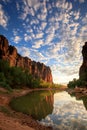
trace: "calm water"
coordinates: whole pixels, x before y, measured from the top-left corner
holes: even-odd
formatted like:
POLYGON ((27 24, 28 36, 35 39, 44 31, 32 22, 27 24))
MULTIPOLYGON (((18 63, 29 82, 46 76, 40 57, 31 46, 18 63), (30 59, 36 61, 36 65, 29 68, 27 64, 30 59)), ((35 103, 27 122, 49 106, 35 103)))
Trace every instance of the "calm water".
POLYGON ((80 100, 76 100, 76 97, 71 97, 67 92, 63 91, 64 92, 59 92, 55 93, 51 91, 40 91, 38 92, 32 92, 32 93, 25 96, 14 99, 13 100, 11 103, 12 108, 16 110, 17 111, 22 111, 24 113, 32 115, 35 119, 39 120, 39 122, 45 125, 51 125, 54 129, 55 130, 87 130, 87 97, 84 97, 80 100))
POLYGON ((83 100, 76 100, 76 98, 75 97, 71 97, 68 93, 64 91, 65 92, 62 92, 54 94, 54 98, 53 111, 52 113, 48 115, 43 119, 41 121, 42 124, 49 125, 53 126, 54 130, 87 130, 87 109, 86 111, 87 103, 87 97, 84 97, 83 100))

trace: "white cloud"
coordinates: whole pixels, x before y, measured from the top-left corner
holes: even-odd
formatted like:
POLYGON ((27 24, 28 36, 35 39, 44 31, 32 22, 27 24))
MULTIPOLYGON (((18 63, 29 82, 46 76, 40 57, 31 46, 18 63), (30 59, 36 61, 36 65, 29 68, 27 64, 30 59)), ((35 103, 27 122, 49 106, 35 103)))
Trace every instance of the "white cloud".
POLYGON ((62 11, 67 10, 65 11, 70 11, 72 8, 72 3, 71 2, 67 2, 64 0, 59 1, 57 0, 55 6, 58 8, 60 8, 64 10, 62 11))
POLYGON ((31 49, 27 47, 21 47, 17 49, 19 50, 18 51, 21 55, 22 53, 22 56, 26 57, 26 56, 32 59, 32 60, 37 59, 34 61, 40 61, 38 62, 45 60, 46 62, 46 59, 43 55, 43 54, 34 49, 31 49), (32 54, 33 54, 33 55, 32 56, 32 54))
POLYGON ((0 25, 5 28, 7 27, 8 19, 7 15, 5 13, 1 4, 0 5, 0 25))
POLYGON ((36 37, 34 38, 39 39, 43 37, 43 32, 36 34, 36 37))
MULTIPOLYGON (((33 1, 29 0, 27 0, 23 1, 24 4, 22 6, 23 13, 22 11, 20 18, 24 20, 28 17, 27 16, 31 15, 34 16, 35 14, 34 10, 31 5, 33 5, 31 4, 35 1, 31 0, 33 1)), ((17 4, 17 8, 19 9, 20 7, 21 6, 17 4)))
POLYGON ((30 35, 26 34, 24 34, 24 40, 27 42, 32 39, 30 35))
POLYGON ((34 6, 38 4, 39 0, 24 0, 26 1, 25 4, 27 4, 32 7, 33 6, 34 6))
MULTIPOLYGON (((81 14, 82 13, 80 9, 78 11, 74 10, 73 9, 73 5, 71 1, 67 2, 65 1, 67 0, 54 0, 50 2, 50 0, 22 0, 23 4, 21 6, 17 1, 16 6, 17 10, 21 13, 21 19, 24 20, 22 25, 24 33, 24 39, 27 43, 30 39, 32 45, 32 49, 27 49, 27 47, 20 48, 22 49, 21 53, 25 56, 29 56, 35 60, 42 61, 44 61, 47 65, 51 66, 53 74, 54 80, 56 82, 68 82, 68 78, 70 80, 74 78, 75 77, 73 76, 78 77, 79 70, 82 60, 81 50, 85 40, 87 40, 87 29, 86 31, 87 25, 87 12, 84 18, 81 14), (53 67, 53 64, 55 64, 55 67, 53 67), (53 8, 57 7, 56 8, 56 9, 53 8)), ((14 33, 14 42, 17 43, 22 40, 19 34, 19 30, 14 30, 13 35, 14 33)), ((79 0, 80 4, 84 2, 84 0, 79 0)))
POLYGON ((29 48, 25 47, 19 47, 21 48, 17 48, 19 53, 23 55, 21 56, 28 57, 30 56, 30 52, 29 48))
POLYGON ((80 17, 80 12, 78 11, 79 12, 74 12, 75 20, 78 20, 80 17))
POLYGON ((53 33, 51 33, 47 35, 45 43, 46 44, 50 45, 52 41, 55 34, 53 33))
POLYGON ((87 128, 87 116, 86 112, 87 113, 85 108, 83 104, 83 101, 77 101, 75 97, 72 98, 67 92, 62 92, 54 94, 54 108, 52 113, 48 115, 43 119, 40 122, 45 125, 51 125, 54 129, 58 130, 57 129, 61 130, 65 129, 64 130, 66 129, 68 130, 77 129, 82 129, 86 130, 87 128))
POLYGON ((33 43, 32 47, 35 48, 39 48, 44 44, 43 40, 39 39, 41 40, 37 40, 37 41, 33 43))
POLYGON ((16 7, 18 11, 20 10, 20 6, 18 2, 16 2, 16 7))
POLYGON ((85 16, 82 20, 83 24, 86 24, 87 26, 87 12, 85 16))
POLYGON ((19 34, 20 31, 21 30, 17 28, 16 30, 14 27, 13 32, 14 37, 15 36, 19 34))
POLYGON ((84 0, 79 0, 80 3, 84 3, 86 1, 84 0))
POLYGON ((39 21, 36 19, 32 19, 30 22, 31 25, 35 25, 34 24, 36 25, 39 24, 39 21))
POLYGON ((19 43, 21 41, 21 37, 19 36, 15 36, 13 39, 13 40, 15 43, 19 43))
POLYGON ((44 30, 47 24, 46 22, 42 22, 41 25, 41 29, 44 30))

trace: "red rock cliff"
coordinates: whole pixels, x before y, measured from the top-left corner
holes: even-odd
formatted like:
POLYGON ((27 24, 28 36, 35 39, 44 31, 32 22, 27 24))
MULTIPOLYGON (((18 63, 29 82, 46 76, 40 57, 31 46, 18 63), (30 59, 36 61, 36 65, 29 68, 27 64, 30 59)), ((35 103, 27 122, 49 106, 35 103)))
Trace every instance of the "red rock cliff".
POLYGON ((80 79, 85 80, 83 81, 87 81, 87 42, 85 42, 85 45, 84 45, 82 50, 83 60, 82 66, 80 68, 79 75, 80 79))
POLYGON ((27 57, 22 57, 19 53, 18 55, 17 49, 13 46, 9 45, 8 41, 4 36, 0 35, 0 59, 8 60, 10 64, 10 66, 16 66, 24 68, 22 69, 27 69, 34 77, 42 79, 47 82, 51 82, 51 83, 53 82, 52 77, 51 71, 49 67, 44 65, 43 63, 33 61, 27 57))

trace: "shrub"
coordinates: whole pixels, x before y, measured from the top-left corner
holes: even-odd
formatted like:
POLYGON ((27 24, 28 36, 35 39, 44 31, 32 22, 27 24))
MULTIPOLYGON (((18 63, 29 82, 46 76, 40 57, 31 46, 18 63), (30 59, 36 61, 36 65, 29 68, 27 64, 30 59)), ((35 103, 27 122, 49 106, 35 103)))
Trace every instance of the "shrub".
POLYGON ((87 82, 83 81, 85 80, 77 79, 78 80, 74 79, 72 80, 74 81, 70 81, 67 86, 69 87, 67 88, 75 88, 76 86, 79 87, 83 87, 87 86, 87 82))
POLYGON ((36 78, 29 73, 29 71, 25 70, 21 69, 23 68, 17 67, 11 67, 9 66, 9 62, 2 60, 0 60, 0 85, 2 85, 4 87, 9 88, 7 89, 14 88, 19 88, 17 89, 21 88, 26 87, 24 86, 31 88, 46 87, 46 88, 51 87, 52 87, 52 84, 42 81, 39 80, 41 79, 36 78))

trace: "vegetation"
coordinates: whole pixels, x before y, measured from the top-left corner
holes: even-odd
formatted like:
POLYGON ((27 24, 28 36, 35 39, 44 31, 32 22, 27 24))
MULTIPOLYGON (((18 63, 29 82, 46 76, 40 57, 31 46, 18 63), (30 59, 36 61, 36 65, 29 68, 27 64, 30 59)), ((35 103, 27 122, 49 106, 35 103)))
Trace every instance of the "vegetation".
POLYGON ((8 108, 4 106, 0 106, 0 112, 2 112, 8 115, 11 115, 11 113, 9 109, 8 108))
POLYGON ((73 79, 73 81, 70 81, 68 84, 68 88, 75 88, 76 86, 79 87, 86 87, 87 86, 87 82, 85 80, 79 79, 73 79))
POLYGON ((1 60, 0 61, 0 86, 2 86, 10 90, 13 88, 22 88, 26 86, 30 88, 33 87, 31 88, 35 88, 39 86, 40 82, 40 80, 39 79, 35 79, 31 74, 30 75, 28 71, 24 71, 22 68, 18 67, 10 67, 9 63, 7 61, 1 60))
POLYGON ((15 98, 14 97, 10 103, 11 108, 19 112, 23 112, 22 113, 31 115, 33 118, 40 120, 43 118, 47 117, 45 116, 47 115, 51 113, 52 113, 53 107, 53 96, 54 92, 52 91, 39 91, 35 92, 31 92, 31 93, 24 96, 19 97, 15 98))
POLYGON ((63 86, 64 85, 52 83, 46 82, 42 80, 40 80, 40 82, 39 87, 42 88, 62 88, 63 86))
POLYGON ((1 86, 8 89, 8 90, 13 91, 11 90, 16 88, 19 89, 26 87, 31 88, 51 88, 51 87, 55 88, 59 88, 62 86, 58 84, 49 83, 42 80, 38 78, 36 78, 30 74, 27 70, 23 70, 22 68, 18 67, 10 67, 9 62, 2 60, 0 60, 0 86, 1 86))

